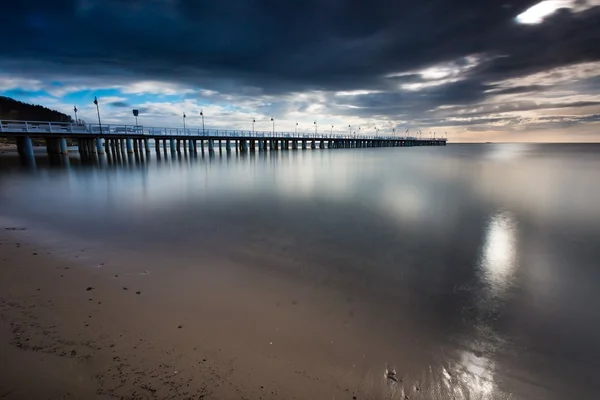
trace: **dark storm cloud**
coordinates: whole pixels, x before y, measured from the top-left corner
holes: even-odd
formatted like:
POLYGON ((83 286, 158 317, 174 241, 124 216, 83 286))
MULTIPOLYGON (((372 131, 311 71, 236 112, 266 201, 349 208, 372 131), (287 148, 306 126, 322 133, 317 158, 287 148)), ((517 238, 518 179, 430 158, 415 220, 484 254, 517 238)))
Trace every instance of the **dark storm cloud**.
MULTIPOLYGON (((538 0, 508 0, 501 2, 455 0, 435 0, 419 2, 405 2, 394 0, 349 1, 337 0, 306 0, 293 2, 273 0, 198 1, 194 0, 78 0, 34 1, 9 2, 2 7, 3 19, 0 36, 11 39, 0 47, 0 67, 9 72, 39 76, 50 74, 95 77, 122 81, 150 79, 163 80, 245 95, 274 94, 311 90, 340 90, 369 89, 387 92, 352 99, 359 108, 345 111, 357 115, 401 115, 426 112, 440 105, 462 105, 483 101, 494 87, 492 82, 579 62, 600 60, 600 6, 575 14, 563 9, 540 25, 517 25, 513 19, 538 0), (458 66, 473 54, 481 55, 480 64, 466 72, 463 80, 415 91, 397 91, 398 84, 426 82, 415 70, 435 64, 452 61, 458 66), (384 76, 404 71, 414 72, 395 78, 384 76)), ((499 89, 502 94, 533 92, 542 89, 534 85, 499 89)), ((333 107, 344 111, 343 103, 333 107)))

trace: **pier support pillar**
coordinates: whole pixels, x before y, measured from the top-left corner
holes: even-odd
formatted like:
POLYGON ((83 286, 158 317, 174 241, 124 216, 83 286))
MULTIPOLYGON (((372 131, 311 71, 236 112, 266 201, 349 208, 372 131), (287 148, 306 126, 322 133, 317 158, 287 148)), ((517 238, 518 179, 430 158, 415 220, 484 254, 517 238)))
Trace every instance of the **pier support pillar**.
POLYGON ((231 150, 231 143, 229 139, 226 139, 226 143, 225 144, 227 153, 228 152, 232 151, 231 150))
POLYGON ((209 139, 208 142, 208 146, 210 152, 214 151, 214 141, 213 139, 209 139))
POLYGON ((131 138, 127 138, 125 139, 127 151, 128 154, 132 154, 134 151, 133 146, 133 142, 131 138))
POLYGON ((35 165, 35 159, 33 149, 33 145, 30 137, 26 136, 27 137, 21 137, 17 138, 17 149, 22 161, 30 165, 35 165))
POLYGON ((144 141, 145 149, 146 153, 150 153, 151 151, 149 141, 149 139, 143 139, 144 141))
POLYGON ((305 150, 307 149, 307 142, 306 140, 302 140, 302 149, 305 150))
POLYGON ((177 152, 176 151, 175 143, 175 139, 173 138, 169 139, 170 143, 169 142, 170 147, 170 151, 173 153, 177 152))
POLYGON ((68 151, 66 139, 65 138, 61 138, 59 139, 60 153, 64 155, 68 155, 68 151))
POLYGON ((95 141, 96 146, 96 150, 99 155, 104 154, 105 154, 104 148, 103 146, 103 142, 102 138, 96 138, 95 141))
POLYGON ((155 151, 158 153, 160 153, 160 141, 159 139, 155 139, 155 151))
POLYGON ((296 139, 292 140, 292 149, 294 150, 298 150, 298 140, 294 140, 296 139))

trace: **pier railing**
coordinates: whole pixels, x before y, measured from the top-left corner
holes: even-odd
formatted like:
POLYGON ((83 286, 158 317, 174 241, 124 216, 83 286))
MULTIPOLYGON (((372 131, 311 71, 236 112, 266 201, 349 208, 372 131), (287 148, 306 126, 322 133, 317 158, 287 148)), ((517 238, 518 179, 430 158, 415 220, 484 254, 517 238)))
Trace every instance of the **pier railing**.
POLYGON ((148 127, 137 125, 105 124, 107 125, 72 123, 26 121, 0 120, 0 133, 11 134, 22 134, 27 133, 37 135, 50 135, 55 136, 68 135, 115 136, 174 137, 172 136, 190 137, 225 138, 265 138, 288 139, 350 139, 373 140, 426 140, 445 141, 445 138, 420 138, 404 136, 384 135, 357 135, 329 133, 284 132, 272 131, 259 131, 189 128, 148 127))

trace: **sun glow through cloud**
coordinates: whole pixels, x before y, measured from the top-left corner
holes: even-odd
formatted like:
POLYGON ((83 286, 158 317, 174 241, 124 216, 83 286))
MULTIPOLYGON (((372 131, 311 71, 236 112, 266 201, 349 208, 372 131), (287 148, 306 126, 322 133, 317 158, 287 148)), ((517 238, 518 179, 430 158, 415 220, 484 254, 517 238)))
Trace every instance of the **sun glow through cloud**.
POLYGON ((545 18, 553 14, 558 10, 562 8, 569 9, 574 12, 578 12, 583 11, 592 7, 600 5, 600 1, 596 0, 579 1, 575 0, 545 0, 531 7, 516 17, 516 21, 522 24, 538 24, 543 22, 545 18))

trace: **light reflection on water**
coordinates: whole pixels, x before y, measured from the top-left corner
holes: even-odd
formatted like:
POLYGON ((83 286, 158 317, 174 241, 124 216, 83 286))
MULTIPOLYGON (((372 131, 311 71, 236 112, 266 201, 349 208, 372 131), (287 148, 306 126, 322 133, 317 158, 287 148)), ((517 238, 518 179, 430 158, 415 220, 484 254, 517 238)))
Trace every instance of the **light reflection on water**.
POLYGON ((516 223, 510 213, 506 210, 502 210, 491 216, 485 236, 484 245, 482 250, 481 265, 483 275, 489 287, 490 297, 494 298, 498 297, 502 298, 504 293, 511 284, 513 277, 514 271, 517 265, 516 254, 517 256, 516 223))
MULTIPOLYGON (((206 248, 252 267, 302 279, 317 289, 341 293, 349 302, 330 317, 340 319, 355 332, 369 332, 360 348, 374 359, 360 381, 384 398, 469 399, 536 399, 589 398, 600 389, 592 373, 600 368, 600 318, 593 305, 600 304, 598 259, 600 230, 599 146, 521 145, 453 145, 443 148, 377 149, 236 154, 161 156, 132 157, 84 166, 72 159, 67 167, 48 168, 40 161, 33 173, 3 166, 0 170, 0 215, 20 219, 113 247, 159 249, 179 254, 197 255, 206 248), (393 365, 401 381, 392 384, 381 376, 381 365, 393 365), (295 262, 291 267, 280 260, 295 262), (366 310, 361 315, 357 303, 366 310)), ((342 351, 353 356, 353 347, 342 351)))

